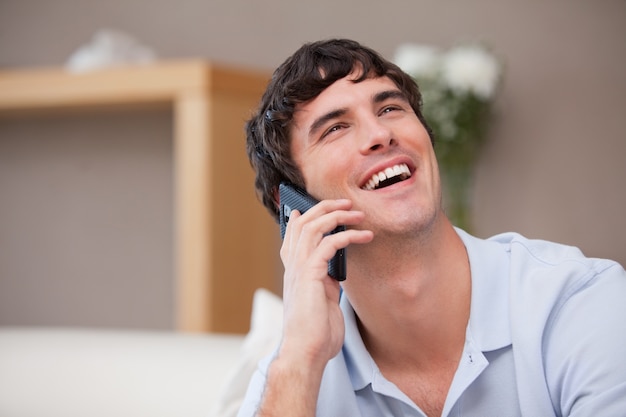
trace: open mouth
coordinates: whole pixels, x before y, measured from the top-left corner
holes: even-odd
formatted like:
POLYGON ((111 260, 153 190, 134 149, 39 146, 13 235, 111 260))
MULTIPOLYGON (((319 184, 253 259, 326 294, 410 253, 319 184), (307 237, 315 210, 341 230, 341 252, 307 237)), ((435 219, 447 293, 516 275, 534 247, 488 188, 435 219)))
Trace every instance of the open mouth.
POLYGON ((369 180, 361 189, 369 191, 371 190, 375 190, 389 186, 407 179, 411 177, 410 170, 406 164, 399 164, 388 168, 373 175, 369 180))

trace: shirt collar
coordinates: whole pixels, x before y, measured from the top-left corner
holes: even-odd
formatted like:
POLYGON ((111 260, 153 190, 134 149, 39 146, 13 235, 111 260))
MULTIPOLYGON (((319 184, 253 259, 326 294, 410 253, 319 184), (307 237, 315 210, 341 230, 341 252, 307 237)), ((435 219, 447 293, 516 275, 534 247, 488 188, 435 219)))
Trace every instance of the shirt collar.
POLYGON ((363 389, 373 381, 375 372, 378 372, 378 368, 366 348, 360 334, 358 327, 355 313, 348 299, 347 295, 344 291, 341 298, 340 305, 344 316, 345 328, 345 339, 343 347, 343 352, 347 368, 354 390, 357 391, 363 389))
MULTIPOLYGON (((470 264, 472 287, 470 318, 467 331, 476 347, 483 352, 496 350, 511 345, 511 335, 509 321, 509 255, 504 246, 496 242, 476 238, 461 230, 456 229, 466 248, 470 264)), ((365 346, 359 331, 355 314, 347 295, 343 293, 340 304, 344 316, 345 326, 345 340, 343 348, 343 352, 349 374, 355 391, 361 390, 374 381, 379 370, 365 346)))
POLYGON ((494 241, 479 239, 472 236, 460 229, 456 229, 466 248, 470 264, 472 284, 471 307, 468 329, 477 347, 484 352, 496 350, 511 345, 511 336, 509 307, 510 303, 509 294, 510 256, 506 246, 494 241))

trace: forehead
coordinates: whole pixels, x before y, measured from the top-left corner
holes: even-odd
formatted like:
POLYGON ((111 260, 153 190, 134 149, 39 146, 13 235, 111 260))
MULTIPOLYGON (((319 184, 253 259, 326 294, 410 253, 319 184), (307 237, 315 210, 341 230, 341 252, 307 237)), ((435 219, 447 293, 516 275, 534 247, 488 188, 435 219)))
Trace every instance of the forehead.
POLYGON ((354 82, 356 76, 352 74, 338 80, 321 92, 318 96, 311 100, 297 106, 294 113, 294 125, 298 128, 304 128, 307 121, 311 122, 316 118, 330 111, 341 109, 348 109, 357 105, 367 105, 373 102, 376 95, 382 91, 399 90, 395 83, 388 77, 378 77, 368 78, 362 81, 354 82))

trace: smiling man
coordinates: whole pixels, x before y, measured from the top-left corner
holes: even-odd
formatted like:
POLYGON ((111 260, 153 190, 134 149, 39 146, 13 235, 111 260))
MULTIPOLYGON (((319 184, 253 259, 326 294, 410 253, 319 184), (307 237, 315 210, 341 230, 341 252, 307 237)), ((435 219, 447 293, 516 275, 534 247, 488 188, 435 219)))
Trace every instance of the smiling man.
POLYGON ((432 135, 421 113, 421 95, 412 78, 370 49, 350 40, 328 40, 305 45, 276 70, 255 116, 247 124, 248 155, 257 174, 256 186, 261 199, 276 219, 279 214, 279 184, 284 182, 296 184, 321 202, 303 214, 292 211, 281 250, 284 267, 284 333, 275 354, 263 361, 252 380, 239 416, 566 416, 617 416, 626 409, 626 327, 626 274, 620 265, 611 261, 585 258, 577 249, 508 233, 482 241, 451 225, 442 208, 440 180, 432 135), (340 284, 328 275, 327 264, 337 250, 347 247, 347 279, 340 284), (329 233, 339 225, 346 225, 345 232, 329 233))

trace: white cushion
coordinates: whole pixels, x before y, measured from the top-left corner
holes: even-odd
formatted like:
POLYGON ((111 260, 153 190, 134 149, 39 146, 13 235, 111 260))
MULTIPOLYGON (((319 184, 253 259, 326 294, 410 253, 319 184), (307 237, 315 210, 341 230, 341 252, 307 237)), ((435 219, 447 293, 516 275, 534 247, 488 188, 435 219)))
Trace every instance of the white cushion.
POLYGON ((282 299, 265 289, 258 289, 255 293, 253 303, 251 323, 251 328, 245 339, 236 365, 229 375, 225 385, 215 404, 211 417, 235 417, 243 400, 250 380, 257 367, 260 360, 274 351, 280 342, 282 335, 283 307, 282 299))
POLYGON ((220 335, 192 335, 170 332, 111 331, 101 330, 45 328, 0 328, 0 416, 13 417, 109 417, 113 416, 154 417, 206 417, 218 395, 227 375, 236 365, 244 336, 220 335))
POLYGON ((0 417, 105 417, 118 416, 149 417, 231 417, 236 415, 244 396, 250 379, 260 359, 276 349, 282 334, 282 300, 267 290, 258 289, 254 297, 250 331, 247 335, 189 334, 165 332, 55 328, 0 327, 0 417))

